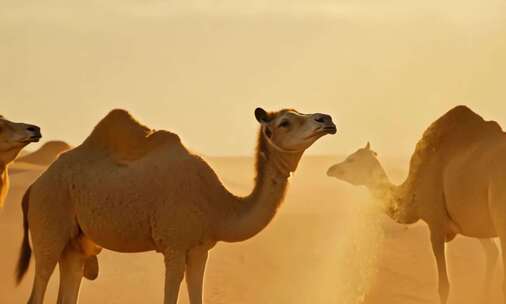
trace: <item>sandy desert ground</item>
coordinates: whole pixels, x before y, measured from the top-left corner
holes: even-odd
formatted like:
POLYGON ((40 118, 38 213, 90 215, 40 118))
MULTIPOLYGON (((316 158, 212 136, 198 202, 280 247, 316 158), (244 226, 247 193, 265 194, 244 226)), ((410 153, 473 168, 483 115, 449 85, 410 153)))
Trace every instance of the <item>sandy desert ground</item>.
MULTIPOLYGON (((250 241, 238 244, 219 243, 212 252, 206 276, 205 294, 207 304, 241 303, 246 304, 327 304, 331 303, 404 304, 437 303, 436 270, 429 244, 427 227, 422 223, 407 227, 396 224, 379 214, 365 189, 349 186, 325 176, 326 168, 342 158, 307 156, 292 179, 288 196, 278 215, 269 227, 250 241)), ((163 290, 163 258, 156 253, 126 254, 103 251, 99 257, 101 269, 99 278, 95 282, 84 281, 81 291, 81 303, 161 303, 163 290)), ((43 166, 15 163, 12 168, 12 185, 6 206, 0 213, 0 303, 26 303, 30 291, 33 272, 33 261, 28 275, 19 287, 15 287, 13 274, 21 238, 20 200, 25 188, 44 170, 43 166)), ((487 303, 480 297, 484 272, 484 258, 477 240, 459 237, 448 245, 448 257, 452 287, 450 299, 451 304, 487 303)), ((207 158, 229 188, 237 193, 247 193, 252 185, 253 159, 244 157, 224 157, 220 158, 207 158)), ((387 168, 397 182, 403 177, 406 161, 387 161, 387 168)), ((493 303, 502 303, 500 284, 502 278, 501 263, 499 263, 493 287, 493 303)), ((55 303, 58 278, 56 270, 49 288, 47 303, 55 303)), ((188 303, 183 285, 181 303, 188 303)))

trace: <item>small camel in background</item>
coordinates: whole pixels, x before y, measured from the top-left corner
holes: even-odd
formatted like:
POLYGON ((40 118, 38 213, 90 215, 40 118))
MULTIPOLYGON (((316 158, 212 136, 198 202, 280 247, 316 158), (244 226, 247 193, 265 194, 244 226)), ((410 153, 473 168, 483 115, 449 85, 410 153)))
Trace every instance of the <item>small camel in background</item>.
MULTIPOLYGON (((399 187, 392 185, 369 145, 353 154, 343 162, 328 169, 328 175, 343 179, 353 184, 366 185, 379 198, 385 203, 385 212, 397 222, 409 224, 421 219, 429 225, 432 248, 436 259, 439 277, 439 292, 441 304, 447 303, 449 292, 449 284, 445 253, 445 243, 453 239, 457 234, 482 239, 500 237, 504 262, 506 257, 506 135, 495 121, 487 121, 465 106, 457 106, 431 124, 417 144, 411 159, 408 177, 399 187)), ((488 257, 487 273, 490 279, 495 263, 496 250, 491 241, 482 241, 488 257)), ((506 292, 506 280, 504 280, 504 289, 506 292)))
POLYGON ((101 121, 83 144, 61 155, 33 184, 23 198, 24 236, 18 268, 18 282, 28 269, 31 251, 27 236, 30 229, 35 259, 35 278, 29 304, 42 304, 49 279, 58 262, 60 270, 59 304, 77 304, 82 277, 95 279, 98 273, 97 255, 102 247, 119 252, 139 252, 156 250, 165 256, 165 304, 176 304, 180 285, 185 273, 191 304, 201 304, 204 272, 209 250, 219 241, 238 242, 251 238, 265 228, 273 218, 285 195, 290 175, 296 169, 304 151, 325 134, 336 134, 336 128, 329 114, 303 114, 291 109, 269 113, 258 107, 255 114, 259 127, 256 157, 256 180, 251 194, 245 197, 236 196, 225 188, 213 170, 203 159, 187 150, 177 135, 166 131, 153 131, 134 120, 125 110, 114 110, 101 121))
POLYGON ((23 148, 30 143, 39 141, 41 137, 40 128, 29 124, 12 122, 0 115, 0 208, 2 207, 8 192, 9 185, 8 170, 8 164, 12 162, 23 148))

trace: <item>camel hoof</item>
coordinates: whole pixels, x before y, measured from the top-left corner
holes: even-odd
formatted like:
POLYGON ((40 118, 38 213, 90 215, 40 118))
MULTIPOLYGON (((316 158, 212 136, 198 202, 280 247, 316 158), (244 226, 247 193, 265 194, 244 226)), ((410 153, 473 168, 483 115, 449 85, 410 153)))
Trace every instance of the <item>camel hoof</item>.
POLYGON ((97 256, 93 256, 88 258, 87 258, 85 263, 84 266, 84 277, 89 280, 93 281, 94 280, 98 277, 99 271, 99 267, 98 260, 97 256))

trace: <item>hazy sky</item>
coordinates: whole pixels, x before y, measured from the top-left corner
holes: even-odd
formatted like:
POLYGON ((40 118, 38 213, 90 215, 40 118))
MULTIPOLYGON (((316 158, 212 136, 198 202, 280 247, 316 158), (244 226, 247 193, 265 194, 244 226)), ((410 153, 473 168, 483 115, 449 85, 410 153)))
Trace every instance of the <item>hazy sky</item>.
POLYGON ((467 104, 488 118, 497 120, 506 127, 506 2, 501 0, 451 1, 352 0, 344 1, 313 0, 143 1, 43 1, 0 0, 0 113, 14 120, 33 122, 41 126, 46 139, 62 139, 76 146, 85 138, 99 119, 115 106, 128 109, 149 127, 177 132, 191 149, 209 155, 252 154, 257 126, 252 113, 257 105, 273 110, 291 106, 303 112, 324 112, 332 114, 339 127, 338 135, 323 139, 308 152, 318 154, 345 154, 370 140, 376 150, 384 154, 407 155, 427 125, 454 105, 467 104))

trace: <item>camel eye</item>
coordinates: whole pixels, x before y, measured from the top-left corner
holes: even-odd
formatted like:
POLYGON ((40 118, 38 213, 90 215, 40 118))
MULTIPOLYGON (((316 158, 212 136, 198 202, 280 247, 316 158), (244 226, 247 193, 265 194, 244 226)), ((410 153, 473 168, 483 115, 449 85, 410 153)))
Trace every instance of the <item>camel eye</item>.
POLYGON ((279 124, 279 127, 285 128, 289 127, 290 124, 289 121, 285 120, 283 121, 279 124))

